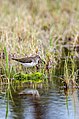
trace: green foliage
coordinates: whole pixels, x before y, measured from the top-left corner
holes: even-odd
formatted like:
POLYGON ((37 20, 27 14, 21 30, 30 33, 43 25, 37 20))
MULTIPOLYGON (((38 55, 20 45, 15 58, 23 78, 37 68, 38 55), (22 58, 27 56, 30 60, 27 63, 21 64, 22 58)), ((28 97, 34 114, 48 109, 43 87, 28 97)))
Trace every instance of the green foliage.
POLYGON ((4 48, 5 60, 6 60, 5 67, 5 72, 7 77, 10 77, 9 69, 9 65, 8 54, 5 46, 4 48))
POLYGON ((42 73, 38 72, 34 73, 28 74, 21 73, 15 74, 14 77, 15 80, 27 82, 42 82, 44 78, 44 75, 42 73))
POLYGON ((65 59, 64 68, 64 81, 66 85, 69 89, 70 86, 72 88, 76 86, 76 77, 77 75, 76 70, 76 66, 75 61, 73 57, 68 57, 65 59))
POLYGON ((66 58, 65 60, 64 67, 64 78, 65 76, 68 80, 69 76, 70 78, 74 78, 76 69, 76 66, 74 58, 68 57, 70 58, 66 58))
POLYGON ((5 77, 9 79, 12 78, 15 72, 15 71, 14 67, 10 66, 9 65, 9 61, 8 54, 5 46, 4 48, 5 60, 5 68, 2 70, 4 70, 4 74, 7 76, 5 77))
POLYGON ((64 76, 67 80, 69 78, 69 74, 68 63, 68 59, 65 59, 64 68, 64 76))

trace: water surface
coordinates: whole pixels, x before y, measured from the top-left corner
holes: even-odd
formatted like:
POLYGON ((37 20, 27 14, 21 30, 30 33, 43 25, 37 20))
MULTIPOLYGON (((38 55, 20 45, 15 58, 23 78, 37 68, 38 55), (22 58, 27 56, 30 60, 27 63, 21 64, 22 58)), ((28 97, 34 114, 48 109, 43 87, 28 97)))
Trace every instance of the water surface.
MULTIPOLYGON (((8 119, 79 119, 79 90, 76 89, 72 90, 65 90, 61 87, 60 86, 58 87, 53 84, 50 84, 46 87, 42 87, 44 86, 37 88, 38 92, 39 90, 40 98, 32 97, 33 96, 22 95, 18 95, 18 93, 13 93, 13 97, 9 99, 8 115, 8 119)), ((4 94, 0 94, 0 119, 5 119, 6 111, 6 107, 7 103, 8 103, 6 98, 3 97, 5 97, 4 94)), ((26 86, 25 89, 27 88, 26 86)), ((30 89, 32 89, 31 87, 30 89)))

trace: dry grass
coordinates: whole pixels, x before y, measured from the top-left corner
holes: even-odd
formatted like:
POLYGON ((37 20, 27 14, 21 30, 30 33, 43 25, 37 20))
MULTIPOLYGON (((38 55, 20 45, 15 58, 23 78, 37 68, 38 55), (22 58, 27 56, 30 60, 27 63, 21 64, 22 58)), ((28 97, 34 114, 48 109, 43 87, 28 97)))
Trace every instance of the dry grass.
POLYGON ((69 42, 73 43, 73 41, 79 34, 79 6, 78 8, 79 1, 77 0, 75 0, 73 3, 73 0, 65 1, 67 0, 43 0, 45 1, 39 0, 0 0, 0 52, 2 52, 5 46, 7 48, 7 52, 10 54, 21 55, 27 55, 27 56, 36 54, 37 52, 42 57, 46 59, 48 56, 51 59, 55 60, 55 57, 59 59, 62 55, 62 47, 61 47, 64 42, 70 40, 67 38, 71 37, 71 41, 69 42))

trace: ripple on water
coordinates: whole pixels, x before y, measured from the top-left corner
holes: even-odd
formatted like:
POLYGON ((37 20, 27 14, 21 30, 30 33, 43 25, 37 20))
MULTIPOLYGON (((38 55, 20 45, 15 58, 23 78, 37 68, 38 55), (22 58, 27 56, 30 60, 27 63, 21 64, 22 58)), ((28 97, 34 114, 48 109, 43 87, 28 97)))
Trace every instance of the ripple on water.
MULTIPOLYGON (((79 112, 77 111, 78 109, 79 111, 79 105, 78 107, 79 99, 78 101, 79 97, 79 96, 76 90, 72 95, 65 96, 67 95, 64 94, 64 90, 60 90, 56 88, 56 89, 50 88, 52 89, 47 89, 49 90, 45 92, 45 90, 41 92, 42 91, 38 90, 40 94, 40 99, 35 99, 31 97, 25 96, 19 96, 17 95, 13 96, 13 101, 15 102, 12 102, 12 100, 9 100, 9 115, 8 119, 15 119, 13 118, 18 119, 74 119, 74 116, 76 117, 75 119, 78 119, 79 117, 79 112), (76 112, 75 113, 75 109, 77 109, 76 112), (75 102, 75 106, 74 107, 74 102, 75 102), (72 98, 75 97, 74 99, 72 98), (75 98, 75 101, 74 100, 75 98)), ((6 102, 7 102, 1 95, 0 98, 0 119, 5 119, 6 109, 6 102)))

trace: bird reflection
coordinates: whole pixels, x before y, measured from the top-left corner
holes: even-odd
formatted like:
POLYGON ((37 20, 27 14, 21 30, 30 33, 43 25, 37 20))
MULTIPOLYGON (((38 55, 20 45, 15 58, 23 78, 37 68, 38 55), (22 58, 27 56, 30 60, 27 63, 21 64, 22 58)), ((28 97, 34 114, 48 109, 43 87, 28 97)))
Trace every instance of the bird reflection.
MULTIPOLYGON (((27 95, 23 94, 22 96, 22 92, 18 95, 19 94, 15 94, 13 97, 14 105, 13 103, 9 104, 11 105, 11 108, 12 112, 10 112, 14 114, 10 114, 14 116, 12 117, 15 119, 19 118, 17 119, 25 119, 23 118, 28 119, 32 118, 37 119, 43 119, 42 116, 43 112, 42 107, 42 105, 39 97, 38 99, 35 95, 35 98, 34 95, 27 95)), ((36 91, 38 94, 37 90, 33 90, 35 89, 31 90, 33 89, 29 90, 28 92, 33 93, 32 91, 36 91)))

